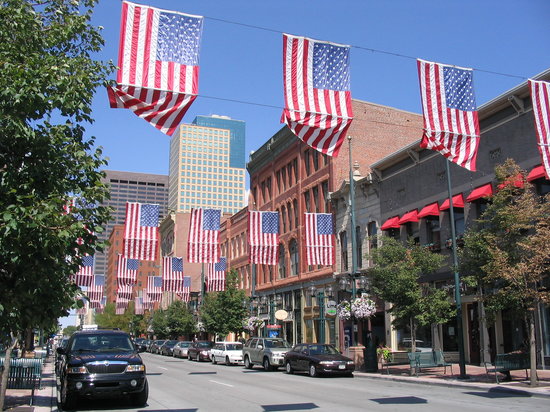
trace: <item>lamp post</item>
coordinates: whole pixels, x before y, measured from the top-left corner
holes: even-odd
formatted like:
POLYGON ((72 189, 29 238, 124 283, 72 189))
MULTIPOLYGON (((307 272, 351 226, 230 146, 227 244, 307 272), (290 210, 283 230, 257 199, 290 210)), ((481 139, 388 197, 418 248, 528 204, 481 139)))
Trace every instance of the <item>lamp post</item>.
POLYGON ((318 319, 319 323, 319 330, 317 339, 317 343, 325 343, 326 333, 326 317, 325 296, 330 298, 333 294, 333 289, 330 285, 325 288, 316 288, 313 284, 309 288, 312 297, 315 296, 317 300, 317 304, 319 309, 319 315, 318 319))

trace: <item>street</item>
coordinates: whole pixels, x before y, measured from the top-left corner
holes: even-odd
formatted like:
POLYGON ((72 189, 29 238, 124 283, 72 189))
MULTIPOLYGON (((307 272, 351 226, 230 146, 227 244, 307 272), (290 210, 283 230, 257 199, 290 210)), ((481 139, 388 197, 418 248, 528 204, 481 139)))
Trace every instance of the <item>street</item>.
POLYGON ((288 375, 282 372, 264 372, 260 366, 255 366, 253 370, 248 370, 241 366, 214 365, 207 362, 197 362, 144 353, 142 357, 146 363, 150 390, 147 408, 133 409, 121 400, 82 401, 77 410, 94 411, 116 410, 133 411, 278 411, 310 410, 353 411, 456 411, 466 409, 470 412, 479 411, 548 411, 548 398, 533 397, 482 389, 413 384, 376 379, 336 377, 311 378, 305 375, 288 375))

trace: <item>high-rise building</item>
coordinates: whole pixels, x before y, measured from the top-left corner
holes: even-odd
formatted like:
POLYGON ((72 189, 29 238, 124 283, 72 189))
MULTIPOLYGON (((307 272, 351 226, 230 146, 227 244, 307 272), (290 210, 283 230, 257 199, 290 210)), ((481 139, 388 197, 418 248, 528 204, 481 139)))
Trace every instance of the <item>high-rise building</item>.
POLYGON ((235 213, 244 206, 246 173, 244 162, 244 122, 220 116, 198 116, 192 124, 182 124, 171 138, 170 147, 169 182, 168 208, 177 212, 187 212, 196 207, 220 209, 224 213, 235 213))
MULTIPOLYGON (((115 225, 124 225, 125 221, 126 206, 126 202, 135 202, 156 204, 160 204, 160 221, 166 216, 168 207, 168 176, 164 175, 105 170, 105 177, 101 181, 109 185, 111 198, 103 203, 103 206, 110 206, 114 208, 112 215, 113 219, 108 223, 105 231, 99 236, 101 240, 107 240, 109 237, 115 225)), ((97 251, 95 261, 95 274, 107 274, 107 265, 108 247, 102 254, 97 251)))

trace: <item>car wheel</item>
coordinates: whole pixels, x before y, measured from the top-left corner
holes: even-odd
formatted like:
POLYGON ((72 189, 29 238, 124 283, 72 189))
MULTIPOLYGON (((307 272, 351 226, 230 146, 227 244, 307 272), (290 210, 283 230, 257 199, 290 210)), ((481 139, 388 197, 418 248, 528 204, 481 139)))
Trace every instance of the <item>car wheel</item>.
POLYGON ((293 373, 293 369, 290 363, 290 362, 287 361, 285 365, 285 369, 287 374, 291 374, 293 373))
POLYGON ((199 352, 198 354, 197 352, 196 359, 194 359, 198 362, 200 362, 201 361, 200 356, 199 352))
POLYGON ((270 364, 269 360, 266 356, 263 361, 263 367, 265 371, 270 371, 272 368, 270 364))
POLYGON ((251 363, 249 357, 247 356, 245 356, 244 362, 245 368, 250 369, 254 368, 253 367, 253 363, 251 363))
POLYGON ((146 405, 148 398, 148 384, 147 380, 145 380, 144 387, 142 391, 138 393, 135 393, 130 395, 131 403, 133 406, 142 407, 146 405))
POLYGON ((216 359, 214 355, 212 355, 212 359, 211 359, 213 364, 216 364, 217 363, 216 359))
POLYGON ((231 364, 230 360, 228 356, 226 356, 225 363, 227 365, 231 365, 231 364))
POLYGON ((77 395, 73 393, 70 393, 67 391, 66 382, 63 385, 61 392, 61 405, 60 405, 62 410, 71 410, 75 409, 76 405, 77 405, 78 399, 77 395))
POLYGON ((316 377, 318 376, 317 371, 314 364, 310 364, 309 369, 309 376, 312 377, 316 377))

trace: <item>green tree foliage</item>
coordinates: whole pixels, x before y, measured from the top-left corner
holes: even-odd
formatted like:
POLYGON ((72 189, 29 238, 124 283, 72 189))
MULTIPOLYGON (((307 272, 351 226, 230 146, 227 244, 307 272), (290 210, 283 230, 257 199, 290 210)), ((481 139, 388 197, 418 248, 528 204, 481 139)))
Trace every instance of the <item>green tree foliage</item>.
POLYGON ((408 327, 411 332, 412 351, 416 350, 416 326, 424 326, 439 323, 444 323, 451 319, 454 313, 448 294, 443 290, 434 287, 427 283, 422 283, 422 276, 435 272, 442 266, 444 257, 410 241, 405 245, 391 237, 384 237, 382 244, 379 248, 373 250, 370 256, 374 263, 374 267, 370 270, 375 294, 393 305, 389 311, 394 317, 393 325, 397 327, 408 327))
MULTIPOLYGON (((104 83, 114 66, 93 60, 91 56, 100 50, 103 44, 99 29, 90 25, 90 19, 96 0, 3 0, 0 7, 0 322, 0 338, 12 348, 16 343, 19 331, 27 328, 48 326, 66 314, 78 289, 68 281, 69 275, 76 272, 84 253, 92 254, 98 246, 96 235, 108 220, 108 209, 96 206, 108 194, 101 182, 99 168, 105 164, 99 149, 94 149, 94 139, 85 136, 84 124, 92 122, 91 103, 95 89, 104 83), (71 196, 82 199, 72 214, 64 215, 60 212, 71 196)), ((2 384, 0 409, 3 405, 5 388, 2 384)))
POLYGON ((168 323, 167 312, 166 310, 159 309, 154 311, 152 315, 151 322, 151 326, 153 333, 157 339, 166 339, 170 337, 170 332, 168 327, 168 323))
POLYGON ((65 327, 62 332, 64 336, 71 336, 74 332, 78 330, 78 327, 73 325, 68 325, 70 326, 65 327))
POLYGON ((192 314, 188 309, 186 303, 180 300, 176 300, 166 309, 166 326, 168 334, 171 339, 176 339, 181 336, 189 335, 195 332, 195 322, 192 314))
POLYGON ((217 335, 222 338, 226 337, 231 332, 238 333, 243 330, 243 321, 247 318, 248 312, 246 305, 246 298, 245 291, 237 288, 238 276, 236 270, 230 270, 226 276, 226 290, 221 292, 216 292, 208 293, 200 310, 200 315, 206 331, 217 335))
POLYGON ((513 316, 524 319, 529 331, 529 344, 531 355, 531 383, 536 385, 536 354, 534 324, 534 315, 539 303, 550 305, 550 293, 548 286, 550 273, 550 195, 543 200, 536 194, 533 186, 529 184, 517 185, 513 182, 521 181, 526 182, 525 173, 510 159, 503 164, 496 167, 495 172, 499 188, 479 220, 465 234, 465 244, 461 257, 461 272, 467 276, 466 280, 471 284, 476 285, 482 293, 485 310, 492 319, 496 313, 506 310, 513 316))
POLYGON ((100 329, 119 329, 130 333, 130 324, 134 321, 135 315, 133 315, 134 311, 134 302, 130 302, 128 307, 123 315, 116 315, 116 305, 112 302, 106 304, 104 309, 102 313, 96 313, 95 318, 96 323, 100 329))

